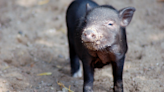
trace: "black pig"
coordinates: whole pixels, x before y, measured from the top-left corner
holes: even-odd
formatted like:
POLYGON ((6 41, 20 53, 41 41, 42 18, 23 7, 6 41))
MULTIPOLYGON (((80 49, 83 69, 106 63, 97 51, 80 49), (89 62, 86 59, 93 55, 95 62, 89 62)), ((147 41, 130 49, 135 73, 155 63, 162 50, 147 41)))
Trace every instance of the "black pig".
POLYGON ((67 9, 66 18, 68 33, 69 48, 71 65, 71 73, 73 77, 81 77, 81 70, 80 66, 79 59, 82 61, 83 67, 84 82, 83 87, 83 92, 93 92, 94 70, 94 68, 100 68, 107 64, 112 63, 114 82, 114 89, 113 87, 114 92, 123 92, 123 83, 122 76, 124 63, 125 55, 127 51, 128 47, 127 48, 126 33, 125 27, 128 26, 133 16, 133 14, 135 10, 135 8, 131 7, 124 8, 118 11, 114 7, 107 5, 101 5, 101 6, 90 0, 74 0, 67 9))

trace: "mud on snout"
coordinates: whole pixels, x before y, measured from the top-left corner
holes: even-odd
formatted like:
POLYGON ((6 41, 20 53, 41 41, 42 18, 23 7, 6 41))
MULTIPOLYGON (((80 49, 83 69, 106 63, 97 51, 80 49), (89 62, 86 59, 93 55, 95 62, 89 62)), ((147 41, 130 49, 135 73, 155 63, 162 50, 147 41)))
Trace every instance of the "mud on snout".
POLYGON ((97 51, 95 50, 101 50, 109 46, 111 46, 111 42, 109 37, 107 37, 107 33, 106 33, 102 31, 97 31, 95 28, 92 27, 84 29, 81 36, 82 42, 86 47, 87 48, 91 50, 97 51))

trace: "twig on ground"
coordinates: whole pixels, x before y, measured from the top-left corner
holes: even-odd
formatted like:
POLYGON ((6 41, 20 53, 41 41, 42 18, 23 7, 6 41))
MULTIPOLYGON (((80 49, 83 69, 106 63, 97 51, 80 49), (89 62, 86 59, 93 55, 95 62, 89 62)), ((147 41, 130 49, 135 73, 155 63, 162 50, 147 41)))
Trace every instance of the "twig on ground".
POLYGON ((70 92, 75 92, 70 89, 71 87, 70 85, 69 88, 65 87, 65 85, 59 82, 56 83, 61 87, 65 88, 66 89, 70 92))

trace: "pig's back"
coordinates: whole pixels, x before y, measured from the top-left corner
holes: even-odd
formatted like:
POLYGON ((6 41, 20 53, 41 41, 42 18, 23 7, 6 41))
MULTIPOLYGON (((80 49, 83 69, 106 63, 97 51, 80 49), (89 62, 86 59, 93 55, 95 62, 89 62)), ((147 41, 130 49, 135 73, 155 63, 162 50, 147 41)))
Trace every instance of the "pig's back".
POLYGON ((98 5, 94 2, 90 0, 76 0, 74 1, 70 4, 70 5, 67 10, 66 20, 67 22, 67 26, 71 28, 74 28, 75 29, 80 20, 80 19, 84 17, 86 13, 86 7, 87 3, 92 7, 97 7, 98 5))

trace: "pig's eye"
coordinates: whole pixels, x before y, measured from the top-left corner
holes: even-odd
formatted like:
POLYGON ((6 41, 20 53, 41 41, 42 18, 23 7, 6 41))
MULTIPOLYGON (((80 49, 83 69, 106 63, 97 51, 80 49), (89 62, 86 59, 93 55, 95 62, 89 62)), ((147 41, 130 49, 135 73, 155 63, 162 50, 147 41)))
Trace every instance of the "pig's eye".
POLYGON ((112 25, 114 24, 110 23, 107 25, 114 26, 112 25))
POLYGON ((114 21, 109 21, 108 24, 109 26, 113 26, 114 25, 114 21))

